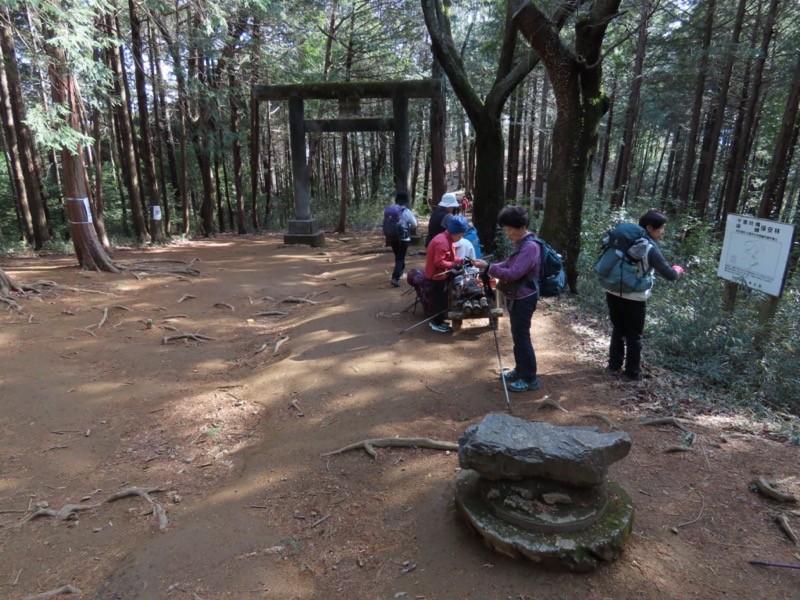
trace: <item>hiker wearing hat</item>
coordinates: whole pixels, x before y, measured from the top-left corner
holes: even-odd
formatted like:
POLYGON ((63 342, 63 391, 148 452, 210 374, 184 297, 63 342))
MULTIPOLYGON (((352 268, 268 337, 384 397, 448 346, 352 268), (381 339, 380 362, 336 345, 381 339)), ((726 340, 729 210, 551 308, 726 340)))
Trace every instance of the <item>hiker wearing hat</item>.
POLYGON ((425 244, 426 248, 428 247, 434 237, 447 230, 448 224, 454 213, 460 206, 455 194, 451 193, 445 193, 437 207, 433 211, 430 217, 428 231, 425 244))
POLYGON ((428 247, 426 257, 425 277, 429 280, 429 285, 431 300, 431 311, 434 316, 430 323, 430 328, 434 331, 441 333, 447 333, 452 332, 452 328, 445 321, 445 314, 448 308, 448 281, 452 274, 451 270, 462 266, 462 260, 456 257, 454 243, 461 239, 467 230, 467 220, 461 216, 454 216, 450 220, 446 231, 441 232, 432 239, 428 247))

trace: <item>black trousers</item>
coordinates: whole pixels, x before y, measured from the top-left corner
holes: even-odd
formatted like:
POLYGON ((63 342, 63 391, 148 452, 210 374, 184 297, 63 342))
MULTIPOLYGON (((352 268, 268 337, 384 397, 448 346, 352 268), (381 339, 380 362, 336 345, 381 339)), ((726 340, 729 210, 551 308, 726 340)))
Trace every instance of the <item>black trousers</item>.
POLYGON ((393 251, 395 258, 395 264, 392 276, 392 280, 399 280, 403 275, 405 268, 405 258, 411 241, 403 241, 395 239, 390 240, 390 245, 393 251))
POLYGON ((439 325, 444 323, 449 304, 448 295, 448 279, 443 280, 431 280, 430 288, 431 306, 431 311, 432 315, 437 315, 432 319, 432 323, 439 325))
POLYGON ((638 377, 641 372, 641 355, 643 344, 643 335, 646 313, 646 302, 626 299, 612 294, 607 293, 606 296, 612 328, 611 341, 610 340, 608 367, 615 372, 624 366, 624 372, 633 377, 638 377))

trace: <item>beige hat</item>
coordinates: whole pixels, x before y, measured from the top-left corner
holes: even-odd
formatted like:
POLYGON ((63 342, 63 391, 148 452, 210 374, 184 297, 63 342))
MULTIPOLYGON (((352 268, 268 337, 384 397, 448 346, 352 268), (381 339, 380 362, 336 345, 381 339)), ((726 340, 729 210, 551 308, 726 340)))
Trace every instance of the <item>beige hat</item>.
POLYGON ((454 193, 445 193, 442 198, 438 206, 449 208, 456 208, 461 207, 454 193))

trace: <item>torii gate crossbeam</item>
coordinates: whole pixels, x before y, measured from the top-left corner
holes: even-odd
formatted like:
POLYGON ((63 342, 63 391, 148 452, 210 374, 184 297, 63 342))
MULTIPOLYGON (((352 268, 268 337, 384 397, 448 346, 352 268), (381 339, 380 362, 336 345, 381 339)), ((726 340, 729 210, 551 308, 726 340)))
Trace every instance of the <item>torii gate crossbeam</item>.
POLYGON ((409 135, 408 98, 438 97, 441 93, 441 84, 437 79, 394 82, 357 82, 269 85, 254 85, 254 95, 257 101, 288 100, 295 218, 288 222, 288 231, 284 236, 284 243, 306 244, 316 247, 324 246, 324 234, 319 228, 319 222, 311 216, 306 149, 306 133, 316 132, 393 131, 395 137, 393 166, 396 192, 408 191, 409 159, 410 150, 409 135), (356 104, 362 98, 383 98, 392 100, 393 107, 392 118, 357 118, 306 120, 304 113, 304 99, 338 99, 341 106, 356 104))

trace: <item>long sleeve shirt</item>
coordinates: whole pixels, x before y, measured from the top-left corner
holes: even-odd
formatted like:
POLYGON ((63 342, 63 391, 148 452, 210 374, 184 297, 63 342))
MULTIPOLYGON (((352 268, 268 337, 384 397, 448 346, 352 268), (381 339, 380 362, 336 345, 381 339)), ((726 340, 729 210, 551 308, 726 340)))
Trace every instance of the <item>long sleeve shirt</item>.
POLYGON ((539 244, 533 241, 525 241, 535 236, 533 233, 527 233, 515 246, 510 257, 504 261, 490 265, 487 274, 504 282, 521 282, 515 293, 514 299, 520 299, 531 295, 537 291, 533 282, 539 279, 541 260, 541 253, 539 244))
POLYGON ((445 272, 461 264, 462 260, 457 258, 452 237, 449 232, 446 231, 439 234, 432 239, 427 249, 426 256, 425 277, 434 280, 445 280, 449 276, 445 272))

